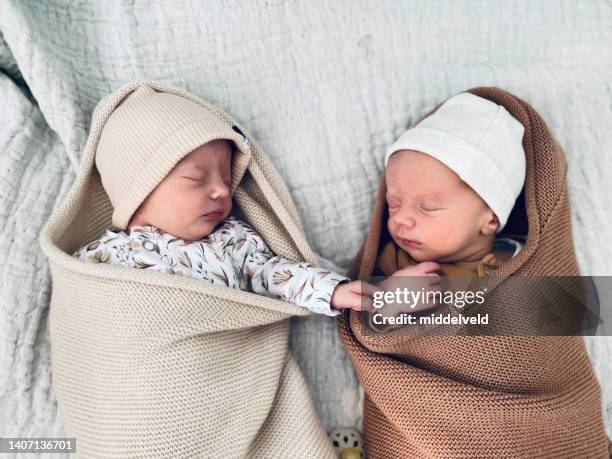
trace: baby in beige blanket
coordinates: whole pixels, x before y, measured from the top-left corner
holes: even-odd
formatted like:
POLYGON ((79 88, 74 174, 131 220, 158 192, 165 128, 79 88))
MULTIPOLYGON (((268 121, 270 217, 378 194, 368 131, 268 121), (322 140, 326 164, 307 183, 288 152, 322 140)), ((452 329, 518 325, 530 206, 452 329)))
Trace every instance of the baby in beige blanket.
POLYGON ((130 94, 112 113, 104 126, 96 152, 96 164, 103 186, 113 205, 113 226, 100 238, 76 250, 73 255, 85 261, 107 263, 126 267, 153 270, 202 279, 213 284, 241 289, 281 299, 309 309, 314 312, 334 316, 343 308, 359 309, 370 304, 374 287, 360 282, 349 282, 348 278, 328 270, 276 256, 250 225, 232 215, 232 161, 238 150, 244 152, 250 149, 249 140, 236 125, 232 128, 217 116, 195 102, 176 95, 157 91, 145 85, 130 94))

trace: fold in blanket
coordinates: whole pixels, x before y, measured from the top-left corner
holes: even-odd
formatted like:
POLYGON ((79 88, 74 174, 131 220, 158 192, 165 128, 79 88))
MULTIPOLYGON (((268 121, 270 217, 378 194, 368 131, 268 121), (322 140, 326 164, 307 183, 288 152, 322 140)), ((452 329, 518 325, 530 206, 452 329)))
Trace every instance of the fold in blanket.
MULTIPOLYGON (((603 426, 600 390, 581 336, 385 336, 368 333, 357 312, 345 310, 339 321, 340 335, 365 391, 364 414, 365 447, 369 458, 534 457, 608 458, 610 446, 603 426)), ((526 235, 526 244, 521 252, 492 271, 490 278, 499 280, 507 276, 578 276, 579 272, 572 242, 564 153, 539 115, 527 103, 498 88, 474 88, 471 92, 503 106, 526 127, 523 142, 527 163, 527 175, 524 189, 513 210, 505 232, 526 235)), ((385 186, 383 177, 376 200, 369 233, 348 274, 353 278, 365 279, 374 274, 379 253, 389 239, 386 230, 385 186)), ((512 307, 512 291, 499 281, 496 294, 489 297, 484 307, 504 310, 512 307)), ((539 308, 536 296, 523 310, 539 308)))
MULTIPOLYGON (((91 131, 82 158, 80 175, 62 206, 55 211, 41 233, 40 243, 51 264, 53 286, 49 317, 54 385, 67 436, 77 437, 77 455, 105 457, 335 457, 333 449, 316 415, 303 376, 288 349, 289 318, 293 315, 308 315, 307 311, 284 302, 234 289, 216 287, 197 279, 107 265, 85 263, 69 255, 78 247, 99 237, 111 224, 112 208, 94 164, 95 151, 104 123, 122 100, 142 84, 191 99, 217 115, 220 120, 245 132, 231 117, 218 108, 180 90, 158 82, 146 80, 128 84, 100 102, 93 115, 91 131)), ((316 264, 316 259, 304 237, 299 217, 284 182, 255 141, 249 137, 250 147, 243 145, 233 159, 232 188, 237 208, 277 255, 316 264)))

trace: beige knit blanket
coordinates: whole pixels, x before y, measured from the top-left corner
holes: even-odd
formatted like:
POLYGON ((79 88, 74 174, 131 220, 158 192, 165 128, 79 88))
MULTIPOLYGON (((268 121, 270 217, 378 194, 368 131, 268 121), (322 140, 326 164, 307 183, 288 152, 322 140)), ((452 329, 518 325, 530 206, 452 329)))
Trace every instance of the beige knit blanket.
MULTIPOLYGON (((81 172, 63 204, 54 213, 41 232, 40 243, 51 264, 53 286, 49 320, 54 385, 67 436, 76 437, 77 454, 86 457, 300 457, 319 458, 334 457, 333 449, 317 418, 301 372, 288 349, 289 318, 294 315, 308 315, 308 311, 277 300, 234 289, 217 287, 196 279, 108 265, 83 263, 69 255, 78 247, 96 238, 111 225, 112 208, 94 165, 96 146, 105 121, 124 97, 145 83, 160 91, 170 92, 197 101, 230 125, 239 125, 220 109, 178 89, 152 80, 129 83, 101 101, 94 111, 90 134, 82 156, 81 172)), ((316 264, 315 256, 305 239, 297 211, 283 181, 253 138, 250 158, 243 157, 233 164, 234 203, 277 255, 316 264)))

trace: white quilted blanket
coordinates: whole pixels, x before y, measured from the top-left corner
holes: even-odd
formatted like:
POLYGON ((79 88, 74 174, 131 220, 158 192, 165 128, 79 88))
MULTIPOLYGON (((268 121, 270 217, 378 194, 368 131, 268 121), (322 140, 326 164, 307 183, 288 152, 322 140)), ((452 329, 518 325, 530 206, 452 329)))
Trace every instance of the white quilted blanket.
MULTIPOLYGON (((608 1, 454 1, 306 1, 276 0, 241 2, 187 0, 180 2, 132 1, 0 0, 0 413, 0 436, 59 436, 62 432, 51 381, 47 325, 50 279, 47 263, 36 242, 39 230, 73 183, 94 103, 129 79, 148 78, 165 80, 222 106, 249 128, 284 176, 304 221, 309 241, 326 263, 345 269, 364 237, 386 146, 407 126, 439 102, 460 91, 479 85, 496 85, 531 103, 547 122, 568 154, 575 246, 584 274, 612 275, 612 179, 612 3, 608 1)), ((360 425, 361 395, 351 367, 338 340, 334 319, 318 316, 293 323, 292 347, 307 377, 324 426, 360 425)), ((612 427, 612 337, 587 338, 590 355, 603 387, 607 426, 612 427)))

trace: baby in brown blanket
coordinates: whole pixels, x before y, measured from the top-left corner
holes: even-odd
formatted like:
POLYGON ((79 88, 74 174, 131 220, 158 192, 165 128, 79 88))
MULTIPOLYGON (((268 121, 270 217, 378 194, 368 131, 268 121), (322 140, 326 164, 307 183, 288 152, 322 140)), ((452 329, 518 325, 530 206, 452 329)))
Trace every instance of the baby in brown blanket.
POLYGON ((500 105, 470 93, 462 93, 449 99, 433 114, 411 129, 402 134, 387 152, 385 158, 386 199, 388 206, 387 230, 392 239, 383 246, 377 262, 377 274, 412 276, 431 276, 437 273, 470 276, 485 275, 487 268, 509 259, 521 250, 522 242, 512 239, 495 237, 503 228, 523 186, 525 175, 525 156, 522 146, 523 126, 500 105))
MULTIPOLYGON (((449 99, 413 128, 404 133, 387 153, 385 177, 381 180, 366 240, 351 267, 350 278, 368 279, 371 275, 417 275, 441 273, 443 283, 477 275, 484 284, 495 285, 482 304, 471 308, 471 312, 495 313, 491 325, 460 328, 406 325, 388 334, 371 333, 361 314, 348 310, 339 317, 339 333, 364 391, 363 430, 367 458, 456 458, 607 457, 611 451, 602 420, 600 390, 581 337, 560 333, 541 335, 532 331, 550 323, 554 327, 556 313, 576 309, 581 300, 559 292, 551 286, 539 291, 522 290, 510 279, 580 275, 572 243, 565 155, 539 115, 525 102, 498 88, 475 88, 449 99), (507 248, 500 245, 500 231, 514 239, 506 240, 507 248), (514 237, 517 232, 525 242, 524 246, 514 237)), ((420 278, 411 277, 400 280, 409 283, 420 278)), ((458 308, 448 307, 450 315, 458 308)))

